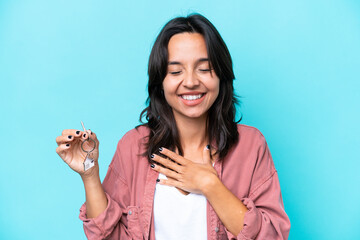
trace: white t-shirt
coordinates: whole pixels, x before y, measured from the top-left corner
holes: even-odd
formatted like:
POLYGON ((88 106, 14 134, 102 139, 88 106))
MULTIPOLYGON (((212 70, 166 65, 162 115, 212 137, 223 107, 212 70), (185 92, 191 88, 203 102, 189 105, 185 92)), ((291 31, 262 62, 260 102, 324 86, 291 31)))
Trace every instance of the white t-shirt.
MULTIPOLYGON (((192 193, 185 195, 180 192, 176 188, 158 184, 156 184, 154 199, 154 213, 155 235, 155 240, 189 240, 193 239, 200 240, 207 240, 207 230, 206 207, 207 204, 205 196, 192 193)), ((160 173, 159 175, 159 179, 166 179, 166 176, 160 173)))

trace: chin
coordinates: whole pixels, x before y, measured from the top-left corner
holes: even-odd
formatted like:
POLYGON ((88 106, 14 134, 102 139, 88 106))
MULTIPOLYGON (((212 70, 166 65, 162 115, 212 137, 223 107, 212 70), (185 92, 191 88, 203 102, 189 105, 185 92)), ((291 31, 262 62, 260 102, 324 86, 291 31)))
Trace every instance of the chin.
POLYGON ((206 119, 207 112, 202 109, 197 109, 199 110, 194 109, 191 109, 190 112, 188 108, 187 111, 179 111, 173 110, 174 117, 176 118, 176 117, 188 119, 200 119, 205 117, 206 119))
POLYGON ((184 114, 182 115, 188 118, 195 119, 197 119, 205 117, 206 114, 204 113, 200 113, 199 112, 195 113, 184 114))

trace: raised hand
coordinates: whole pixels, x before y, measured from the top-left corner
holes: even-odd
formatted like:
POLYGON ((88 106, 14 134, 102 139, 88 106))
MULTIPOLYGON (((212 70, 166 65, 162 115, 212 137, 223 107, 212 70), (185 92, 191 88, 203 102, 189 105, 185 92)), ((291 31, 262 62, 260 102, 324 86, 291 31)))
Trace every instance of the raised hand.
MULTIPOLYGON (((61 158, 67 163, 69 167, 82 176, 90 176, 98 173, 98 166, 99 146, 99 142, 95 134, 89 130, 83 131, 71 129, 67 129, 62 132, 62 135, 57 137, 56 141, 58 145, 56 151, 61 158), (95 160, 95 166, 84 172, 84 167, 83 163, 86 157, 87 153, 82 150, 81 145, 88 137, 95 141, 96 145, 94 150, 90 153, 89 157, 95 160)), ((91 150, 94 146, 94 141, 86 141, 83 145, 84 150, 87 151, 91 150)))

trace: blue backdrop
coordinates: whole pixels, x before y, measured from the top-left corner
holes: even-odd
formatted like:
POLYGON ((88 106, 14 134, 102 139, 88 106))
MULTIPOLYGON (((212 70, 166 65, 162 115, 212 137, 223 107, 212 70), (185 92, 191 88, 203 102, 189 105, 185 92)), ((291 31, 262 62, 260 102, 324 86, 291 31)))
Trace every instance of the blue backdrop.
POLYGON ((116 147, 117 142, 125 132, 137 125, 139 113, 145 107, 147 78, 147 62, 151 47, 162 26, 171 18, 195 12, 205 15, 218 29, 228 46, 233 58, 236 79, 234 83, 237 93, 242 96, 242 106, 238 109, 244 114, 242 123, 257 127, 266 137, 279 175, 285 207, 292 224, 289 239, 360 239, 359 142, 360 94, 360 2, 356 0, 314 0, 292 1, 285 0, 229 1, 132 1, 48 1, 44 0, 18 1, 0 0, 0 98, 1 102, 0 135, 0 239, 85 239, 81 222, 78 218, 79 209, 85 198, 82 181, 55 153, 55 138, 66 128, 81 128, 80 120, 97 134, 101 141, 100 150, 101 178, 103 179, 116 147))

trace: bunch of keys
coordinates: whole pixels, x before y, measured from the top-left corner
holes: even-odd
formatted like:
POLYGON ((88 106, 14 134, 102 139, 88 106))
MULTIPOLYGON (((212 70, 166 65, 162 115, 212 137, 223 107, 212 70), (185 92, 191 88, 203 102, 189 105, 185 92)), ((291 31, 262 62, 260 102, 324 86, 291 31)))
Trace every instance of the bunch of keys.
MULTIPOLYGON (((84 140, 81 144, 81 149, 86 153, 87 153, 86 157, 83 163, 84 167, 84 171, 86 171, 91 168, 95 165, 94 160, 95 159, 90 158, 90 154, 96 147, 96 143, 92 138, 91 140, 89 133, 87 139, 84 140), (93 142, 93 148, 91 150, 87 151, 83 148, 83 144, 86 142, 93 142)), ((84 132, 86 132, 86 130, 82 121, 81 122, 84 132)))

